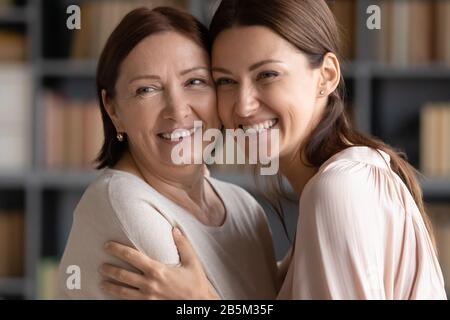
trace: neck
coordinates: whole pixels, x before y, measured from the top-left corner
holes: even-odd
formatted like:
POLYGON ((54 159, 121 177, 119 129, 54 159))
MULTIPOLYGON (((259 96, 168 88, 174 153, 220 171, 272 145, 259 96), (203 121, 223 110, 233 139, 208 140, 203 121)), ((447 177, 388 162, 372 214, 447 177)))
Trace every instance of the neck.
POLYGON ((298 151, 280 158, 280 166, 281 172, 287 179, 292 187, 298 195, 300 197, 306 184, 317 172, 318 168, 307 165, 305 160, 301 161, 304 157, 301 151, 298 151))
POLYGON ((204 167, 201 165, 193 165, 186 167, 174 168, 169 168, 166 170, 156 170, 147 164, 141 163, 127 151, 115 167, 117 169, 130 172, 138 176, 163 195, 188 210, 192 210, 193 205, 203 209, 205 202, 204 167), (162 171, 167 172, 164 176, 158 173, 162 171))

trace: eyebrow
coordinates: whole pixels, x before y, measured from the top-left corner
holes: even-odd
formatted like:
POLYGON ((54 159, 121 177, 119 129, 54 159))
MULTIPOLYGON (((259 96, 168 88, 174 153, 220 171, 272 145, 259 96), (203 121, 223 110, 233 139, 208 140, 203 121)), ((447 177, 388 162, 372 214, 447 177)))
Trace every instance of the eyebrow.
MULTIPOLYGON (((266 64, 273 63, 283 63, 282 61, 273 59, 266 59, 268 60, 264 60, 251 65, 248 69, 250 71, 252 71, 266 64)), ((232 72, 224 68, 218 67, 213 67, 212 70, 214 72, 218 72, 226 74, 232 74, 232 72)))
POLYGON ((185 70, 181 72, 180 71, 180 75, 184 75, 191 72, 198 70, 206 70, 204 71, 210 72, 210 69, 206 67, 202 66, 197 66, 199 67, 195 67, 185 70))
MULTIPOLYGON (((156 75, 147 74, 149 75, 140 75, 132 78, 129 82, 129 83, 133 82, 137 80, 146 79, 154 79, 158 80, 162 79, 158 76, 156 75)), ((180 72, 180 75, 184 75, 197 70, 204 70, 208 72, 210 71, 210 69, 206 67, 202 66, 197 66, 199 67, 195 67, 184 70, 180 72)))
POLYGON ((162 79, 158 76, 154 75, 141 75, 137 76, 133 78, 128 82, 131 83, 138 80, 145 79, 154 79, 158 80, 162 79))

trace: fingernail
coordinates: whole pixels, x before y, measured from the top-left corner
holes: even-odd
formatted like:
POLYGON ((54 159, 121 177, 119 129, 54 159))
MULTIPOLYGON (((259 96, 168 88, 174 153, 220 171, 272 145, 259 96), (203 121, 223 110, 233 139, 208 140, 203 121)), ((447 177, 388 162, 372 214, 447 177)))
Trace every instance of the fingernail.
POLYGON ((181 236, 181 232, 176 226, 173 230, 174 235, 178 236, 177 237, 181 236))
POLYGON ((110 242, 106 242, 104 245, 104 249, 109 249, 110 247, 110 242))

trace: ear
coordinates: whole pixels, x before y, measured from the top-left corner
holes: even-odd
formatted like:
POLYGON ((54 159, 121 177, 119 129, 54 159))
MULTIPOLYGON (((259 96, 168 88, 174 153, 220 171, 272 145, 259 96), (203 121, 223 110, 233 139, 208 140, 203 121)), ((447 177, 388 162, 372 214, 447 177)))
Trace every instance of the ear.
POLYGON ((341 75, 340 66, 338 59, 335 54, 329 52, 325 56, 322 65, 320 69, 320 80, 318 90, 317 92, 319 97, 326 97, 336 89, 339 84, 341 75))
POLYGON ((124 132, 122 123, 121 122, 117 114, 116 106, 114 106, 114 105, 110 98, 109 98, 105 89, 102 89, 101 93, 102 97, 102 101, 105 108, 107 112, 115 127, 117 132, 124 132))

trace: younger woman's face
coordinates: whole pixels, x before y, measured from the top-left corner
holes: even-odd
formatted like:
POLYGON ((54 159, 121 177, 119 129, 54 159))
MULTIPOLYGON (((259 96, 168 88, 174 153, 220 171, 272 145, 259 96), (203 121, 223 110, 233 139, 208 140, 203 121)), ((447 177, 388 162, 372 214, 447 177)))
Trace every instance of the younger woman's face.
POLYGON ((305 55, 284 39, 266 27, 258 26, 234 27, 221 32, 214 42, 212 56, 212 64, 213 78, 216 83, 219 115, 226 128, 241 128, 245 130, 252 127, 268 135, 268 130, 279 129, 279 148, 280 156, 292 156, 299 152, 302 142, 318 121, 326 103, 326 98, 320 96, 321 86, 321 77, 320 68, 312 69, 309 65, 305 55))

